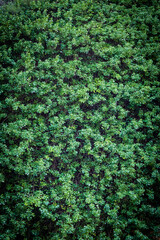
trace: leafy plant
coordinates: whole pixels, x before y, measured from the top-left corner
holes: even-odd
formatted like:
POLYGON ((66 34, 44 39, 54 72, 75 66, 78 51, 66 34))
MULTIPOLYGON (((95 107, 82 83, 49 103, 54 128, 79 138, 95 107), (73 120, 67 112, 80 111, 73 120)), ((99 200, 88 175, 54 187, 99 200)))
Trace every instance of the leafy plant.
POLYGON ((159 185, 160 176, 159 171, 159 113, 160 109, 159 92, 160 88, 159 81, 159 6, 157 1, 124 1, 120 0, 98 1, 86 0, 88 1, 67 0, 51 1, 30 1, 26 4, 21 1, 0 8, 0 63, 1 95, 1 136, 0 140, 1 154, 0 160, 1 168, 0 180, 1 188, 1 214, 0 219, 1 239, 67 239, 91 239, 103 240, 134 239, 158 239, 159 233, 160 208, 159 185))

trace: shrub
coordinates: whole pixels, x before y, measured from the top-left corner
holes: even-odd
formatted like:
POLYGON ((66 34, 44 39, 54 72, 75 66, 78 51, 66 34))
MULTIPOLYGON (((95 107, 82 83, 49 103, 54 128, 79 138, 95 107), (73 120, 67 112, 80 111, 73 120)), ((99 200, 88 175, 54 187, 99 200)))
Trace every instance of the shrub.
POLYGON ((15 10, 13 15, 7 9, 1 8, 0 46, 1 90, 1 138, 0 142, 1 150, 0 162, 2 171, 0 176, 1 186, 1 239, 56 239, 91 239, 107 240, 132 239, 158 239, 160 214, 159 201, 159 119, 159 53, 159 10, 158 3, 154 1, 149 4, 145 1, 138 2, 126 1, 92 1, 60 0, 58 1, 32 1, 26 5, 20 3, 17 7, 13 4, 15 10))

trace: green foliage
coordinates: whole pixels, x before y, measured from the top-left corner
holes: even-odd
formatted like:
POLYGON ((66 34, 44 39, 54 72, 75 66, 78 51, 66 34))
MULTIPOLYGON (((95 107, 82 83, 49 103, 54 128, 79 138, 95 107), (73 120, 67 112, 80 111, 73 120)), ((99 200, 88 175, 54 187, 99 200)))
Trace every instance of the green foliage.
POLYGON ((26 4, 19 0, 0 9, 0 58, 1 102, 0 106, 1 136, 0 141, 1 155, 0 159, 1 169, 0 177, 1 191, 0 239, 33 239, 38 240, 42 239, 55 240, 61 239, 90 240, 117 240, 158 239, 160 231, 159 160, 160 85, 159 80, 160 59, 159 38, 160 28, 159 19, 160 11, 157 1, 129 1, 117 0, 100 1, 84 0, 30 1, 26 4))

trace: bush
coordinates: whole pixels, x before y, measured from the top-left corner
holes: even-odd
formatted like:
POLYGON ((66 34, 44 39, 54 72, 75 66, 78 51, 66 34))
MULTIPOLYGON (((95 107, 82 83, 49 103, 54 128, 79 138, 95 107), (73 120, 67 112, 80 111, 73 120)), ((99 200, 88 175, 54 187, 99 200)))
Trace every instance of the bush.
POLYGON ((118 240, 123 239, 158 239, 160 217, 159 176, 159 112, 160 108, 159 87, 159 9, 157 1, 148 4, 143 1, 137 3, 118 1, 92 1, 60 0, 58 1, 31 1, 27 4, 12 5, 15 9, 13 15, 6 7, 1 8, 0 46, 1 92, 1 158, 0 162, 2 171, 0 175, 1 189, 1 214, 0 223, 1 235, 0 239, 56 239, 118 240))

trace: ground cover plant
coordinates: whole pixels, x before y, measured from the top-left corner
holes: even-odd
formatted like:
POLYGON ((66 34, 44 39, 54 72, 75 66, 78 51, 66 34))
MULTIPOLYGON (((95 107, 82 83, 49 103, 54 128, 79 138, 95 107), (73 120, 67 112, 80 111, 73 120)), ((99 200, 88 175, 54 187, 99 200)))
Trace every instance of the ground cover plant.
POLYGON ((46 1, 17 1, 0 9, 0 65, 1 95, 1 137, 0 141, 1 153, 0 162, 2 170, 0 174, 1 190, 0 202, 1 206, 0 225, 0 239, 7 240, 16 239, 33 240, 71 240, 139 240, 160 239, 160 229, 159 160, 160 87, 159 78, 160 57, 159 40, 160 26, 159 22, 160 12, 158 1, 142 0, 138 1, 126 0, 91 1, 65 0, 46 1))

